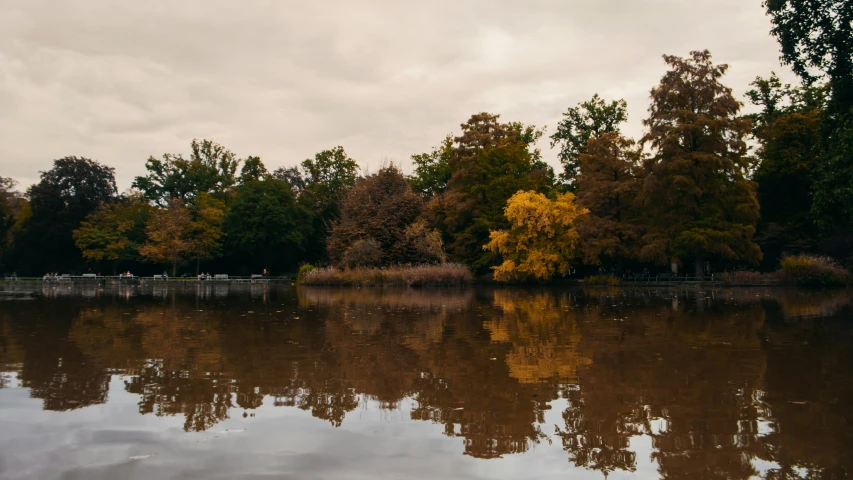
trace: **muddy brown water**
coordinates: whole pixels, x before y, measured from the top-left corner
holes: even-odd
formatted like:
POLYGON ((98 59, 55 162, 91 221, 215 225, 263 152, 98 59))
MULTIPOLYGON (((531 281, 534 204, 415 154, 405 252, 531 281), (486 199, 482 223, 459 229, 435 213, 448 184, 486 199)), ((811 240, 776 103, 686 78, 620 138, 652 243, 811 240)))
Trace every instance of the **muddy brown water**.
POLYGON ((0 478, 5 479, 406 479, 634 478, 711 479, 841 479, 853 476, 853 291, 820 292, 779 288, 467 289, 458 290, 334 289, 260 285, 110 286, 38 286, 38 298, 0 300, 0 478))

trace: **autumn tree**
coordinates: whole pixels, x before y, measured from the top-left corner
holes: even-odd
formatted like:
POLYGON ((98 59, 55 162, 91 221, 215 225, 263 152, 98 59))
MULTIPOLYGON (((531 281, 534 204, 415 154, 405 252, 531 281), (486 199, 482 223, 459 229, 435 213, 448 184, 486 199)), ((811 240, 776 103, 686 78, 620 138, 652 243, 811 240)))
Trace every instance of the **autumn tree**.
POLYGON ((67 271, 82 268, 84 261, 74 242, 73 232, 85 218, 101 204, 113 201, 117 192, 113 169, 90 159, 75 157, 65 157, 54 161, 53 168, 41 174, 40 182, 28 188, 30 214, 16 243, 15 252, 15 261, 29 272, 42 274, 47 271, 67 271))
POLYGON ((741 105, 720 81, 728 69, 728 65, 713 65, 709 51, 695 51, 687 59, 668 55, 663 58, 670 68, 657 87, 652 89, 649 116, 644 122, 649 131, 642 140, 652 148, 654 155, 645 162, 645 178, 641 195, 648 230, 644 236, 641 257, 661 264, 694 261, 697 277, 703 274, 702 264, 706 258, 754 264, 761 259, 761 250, 752 240, 759 213, 754 184, 745 177, 752 163, 744 140, 751 130, 751 121, 737 116, 741 105))
POLYGON ((224 234, 222 224, 228 209, 223 200, 206 193, 200 193, 190 209, 192 218, 189 228, 188 237, 190 246, 189 253, 189 259, 195 261, 198 274, 201 262, 213 259, 221 255, 222 243, 224 234))
POLYGON ((587 212, 574 204, 575 197, 572 193, 556 194, 553 200, 540 193, 529 191, 520 191, 509 199, 505 209, 505 215, 511 225, 508 230, 498 230, 490 232, 490 241, 483 248, 501 256, 504 262, 493 268, 495 279, 499 281, 525 280, 530 279, 547 280, 558 274, 567 274, 571 266, 570 262, 579 256, 579 245, 580 237, 575 228, 575 223, 578 217, 587 212))
POLYGON ((311 237, 311 212, 303 205, 297 202, 295 194, 288 184, 278 179, 267 178, 246 183, 238 188, 236 197, 223 223, 223 229, 227 236, 225 241, 226 251, 233 257, 239 257, 242 263, 250 267, 270 269, 293 267, 305 248, 305 242, 311 237))
POLYGON ((75 243, 82 253, 83 257, 89 261, 107 261, 112 263, 114 273, 119 262, 137 260, 139 256, 138 252, 145 240, 145 225, 152 208, 139 194, 131 194, 122 197, 115 202, 103 203, 85 219, 73 233, 75 243))
POLYGON ((164 207, 171 204, 171 199, 178 199, 185 203, 192 202, 199 195, 204 193, 224 199, 226 193, 238 183, 236 174, 240 161, 235 154, 223 146, 212 141, 194 139, 191 143, 191 156, 187 160, 180 154, 164 154, 161 159, 150 157, 146 163, 147 175, 136 177, 132 186, 141 190, 146 198, 164 207))
POLYGON ((580 103, 575 107, 569 108, 557 126, 556 132, 550 136, 552 148, 560 146, 559 159, 564 168, 559 176, 564 185, 572 191, 576 191, 575 179, 579 173, 581 155, 587 153, 587 145, 590 139, 602 134, 618 131, 618 125, 627 120, 627 104, 624 99, 607 102, 596 94, 591 100, 580 103))
POLYGON ((483 250, 482 246, 488 241, 490 231, 508 227, 507 219, 503 215, 503 209, 508 199, 519 190, 546 192, 553 185, 553 171, 541 158, 541 154, 534 146, 543 133, 532 126, 525 126, 519 123, 502 123, 498 121, 499 116, 486 113, 479 113, 472 116, 462 127, 462 135, 454 139, 454 146, 450 156, 451 175, 445 192, 430 201, 429 209, 431 222, 441 230, 448 254, 451 259, 465 263, 482 272, 492 265, 493 255, 490 250, 483 250))
POLYGON ((577 204, 590 212, 577 221, 577 230, 581 238, 581 248, 585 261, 591 264, 599 264, 603 262, 614 262, 619 266, 623 260, 637 256, 642 227, 637 199, 641 186, 643 153, 641 147, 617 131, 611 131, 589 138, 585 151, 579 157, 576 181, 577 193, 577 204))
POLYGON ((359 180, 344 200, 341 218, 332 227, 328 242, 328 249, 331 260, 339 264, 360 264, 390 265, 406 263, 432 263, 444 261, 440 235, 428 229, 420 219, 424 201, 411 187, 408 181, 396 166, 391 165, 381 169, 376 173, 359 180), (379 254, 368 253, 379 248, 379 254))
POLYGON ((192 239, 190 235, 193 221, 190 209, 177 198, 172 198, 167 207, 160 208, 153 211, 146 226, 147 240, 138 252, 149 262, 172 265, 172 276, 177 275, 177 266, 187 261, 193 252, 192 239))

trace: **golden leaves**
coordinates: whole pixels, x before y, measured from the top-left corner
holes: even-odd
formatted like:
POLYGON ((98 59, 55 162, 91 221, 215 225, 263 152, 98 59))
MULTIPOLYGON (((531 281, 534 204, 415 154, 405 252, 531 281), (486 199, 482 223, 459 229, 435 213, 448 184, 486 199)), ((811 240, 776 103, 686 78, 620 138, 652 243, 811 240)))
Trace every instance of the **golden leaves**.
POLYGON ((508 200, 504 213, 511 224, 511 230, 490 231, 490 241, 482 248, 504 256, 504 262, 497 267, 493 267, 495 279, 501 281, 519 280, 533 277, 542 280, 548 279, 558 273, 564 274, 568 273, 571 260, 577 257, 579 236, 574 226, 576 218, 587 213, 587 209, 579 208, 574 203, 575 196, 571 193, 559 194, 552 200, 542 194, 531 191, 519 191, 508 200))

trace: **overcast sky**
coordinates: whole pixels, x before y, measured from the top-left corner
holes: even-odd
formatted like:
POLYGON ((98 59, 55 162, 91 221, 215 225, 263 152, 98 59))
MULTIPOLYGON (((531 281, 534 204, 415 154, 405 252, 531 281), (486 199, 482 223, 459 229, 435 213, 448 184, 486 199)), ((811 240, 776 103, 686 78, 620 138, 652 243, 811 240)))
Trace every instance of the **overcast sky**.
MULTIPOLYGON (((431 149, 476 111, 499 113, 503 120, 546 126, 551 133, 565 110, 597 93, 608 99, 625 98, 629 104, 628 134, 640 136, 650 89, 664 73, 663 53, 686 56, 690 50, 710 48, 716 61, 732 65, 725 80, 742 100, 750 80, 775 70, 792 81, 788 68, 779 67, 778 48, 759 0, 488 0, 422 1, 150 0, 142 2, 95 0, 0 0, 0 176, 10 176, 29 186, 57 158, 69 155, 86 156, 116 168, 120 189, 128 188, 134 176, 144 173, 145 159, 167 152, 187 154, 192 138, 212 138, 242 157, 258 154, 269 168, 294 165, 322 149, 341 145, 362 165, 374 169, 384 161, 395 161, 410 171, 410 155, 431 149)), ((546 159, 555 164, 556 154, 542 141, 546 159)))

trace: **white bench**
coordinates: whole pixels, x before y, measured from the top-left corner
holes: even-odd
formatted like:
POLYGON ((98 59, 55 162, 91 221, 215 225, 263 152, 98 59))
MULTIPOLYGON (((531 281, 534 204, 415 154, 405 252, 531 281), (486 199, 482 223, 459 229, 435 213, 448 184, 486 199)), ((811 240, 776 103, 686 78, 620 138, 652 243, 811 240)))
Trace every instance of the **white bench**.
POLYGON ((168 279, 168 276, 160 275, 153 275, 153 280, 164 280, 164 281, 168 279))
POLYGON ((228 275, 226 274, 215 274, 214 276, 214 280, 228 280, 228 275))
POLYGON ((86 273, 87 274, 82 274, 82 278, 86 279, 90 279, 97 278, 97 276, 96 274, 86 273))

